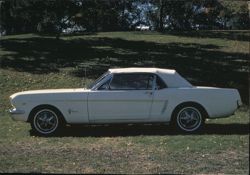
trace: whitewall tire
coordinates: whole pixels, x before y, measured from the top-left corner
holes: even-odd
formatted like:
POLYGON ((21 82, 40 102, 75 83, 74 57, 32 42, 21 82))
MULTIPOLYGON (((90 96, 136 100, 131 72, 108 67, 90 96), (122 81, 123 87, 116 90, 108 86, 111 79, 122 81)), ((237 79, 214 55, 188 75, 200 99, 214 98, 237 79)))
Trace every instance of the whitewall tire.
POLYGON ((200 131, 203 127, 204 123, 204 114, 202 110, 199 107, 190 105, 191 106, 184 106, 180 107, 175 111, 174 118, 174 123, 177 130, 187 133, 192 133, 200 131))
POLYGON ((49 136, 54 134, 58 132, 61 128, 63 123, 60 117, 61 117, 59 112, 56 110, 52 108, 46 107, 48 108, 42 108, 35 110, 32 116, 31 125, 32 129, 38 134, 46 136, 49 136))

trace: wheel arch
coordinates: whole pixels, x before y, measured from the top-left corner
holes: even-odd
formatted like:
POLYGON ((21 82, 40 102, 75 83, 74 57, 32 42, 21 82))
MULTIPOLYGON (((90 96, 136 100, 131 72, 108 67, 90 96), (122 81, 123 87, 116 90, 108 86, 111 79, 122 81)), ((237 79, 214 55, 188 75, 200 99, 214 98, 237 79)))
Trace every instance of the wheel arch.
POLYGON ((180 109, 186 106, 192 106, 198 108, 200 111, 201 109, 202 114, 204 118, 204 119, 209 118, 209 115, 205 107, 199 103, 194 101, 185 101, 187 102, 183 102, 177 105, 174 109, 171 114, 171 118, 170 122, 172 122, 175 115, 180 109))
POLYGON ((67 123, 64 116, 60 110, 56 107, 54 105, 46 104, 42 104, 35 106, 30 112, 28 118, 29 119, 26 121, 30 123, 33 116, 35 112, 39 110, 40 109, 44 109, 46 108, 54 110, 55 112, 59 114, 59 116, 65 124, 67 123))

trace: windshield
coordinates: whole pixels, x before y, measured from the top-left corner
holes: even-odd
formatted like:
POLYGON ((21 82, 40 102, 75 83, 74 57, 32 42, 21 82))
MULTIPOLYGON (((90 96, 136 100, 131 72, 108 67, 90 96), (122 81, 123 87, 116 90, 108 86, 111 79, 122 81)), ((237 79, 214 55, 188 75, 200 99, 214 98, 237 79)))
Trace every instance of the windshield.
POLYGON ((103 74, 92 83, 86 88, 91 89, 97 84, 101 81, 108 75, 111 73, 108 71, 103 74))

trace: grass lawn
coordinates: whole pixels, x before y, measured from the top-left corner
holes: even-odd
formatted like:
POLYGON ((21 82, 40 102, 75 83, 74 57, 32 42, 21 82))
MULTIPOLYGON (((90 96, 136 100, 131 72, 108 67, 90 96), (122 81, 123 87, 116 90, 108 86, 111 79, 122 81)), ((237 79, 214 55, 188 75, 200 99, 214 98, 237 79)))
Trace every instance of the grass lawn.
POLYGON ((209 32, 175 33, 162 34, 153 32, 111 32, 74 36, 63 36, 59 41, 50 36, 41 36, 32 34, 5 36, 0 38, 0 169, 0 173, 9 172, 68 173, 193 173, 249 174, 249 106, 249 89, 248 85, 249 57, 249 33, 242 31, 211 31, 209 32), (168 126, 161 125, 149 126, 80 126, 68 127, 60 136, 47 138, 34 136, 30 130, 30 124, 12 121, 6 111, 10 108, 8 97, 15 92, 26 90, 52 88, 67 88, 82 87, 111 67, 133 67, 150 67, 173 68, 195 85, 230 87, 239 89, 242 98, 245 106, 237 111, 235 115, 224 119, 208 120, 203 132, 199 134, 189 135, 184 135, 173 132, 168 126), (87 71, 87 79, 83 79, 85 67, 87 71))

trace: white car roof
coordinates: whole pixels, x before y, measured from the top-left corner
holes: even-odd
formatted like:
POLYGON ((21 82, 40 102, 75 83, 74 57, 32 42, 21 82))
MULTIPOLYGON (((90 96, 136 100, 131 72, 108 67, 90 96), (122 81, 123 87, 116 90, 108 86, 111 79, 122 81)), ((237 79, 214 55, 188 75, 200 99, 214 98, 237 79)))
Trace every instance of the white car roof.
POLYGON ((160 72, 168 74, 174 74, 176 71, 172 69, 168 69, 152 68, 148 68, 132 67, 130 68, 120 68, 110 69, 108 70, 112 73, 130 73, 139 72, 152 73, 156 73, 160 72))
POLYGON ((186 80, 182 77, 173 69, 169 69, 151 68, 141 68, 133 67, 131 68, 121 68, 109 69, 109 72, 112 73, 135 73, 139 72, 144 73, 154 73, 160 76, 165 82, 169 88, 186 87, 192 87, 192 85, 186 80))

